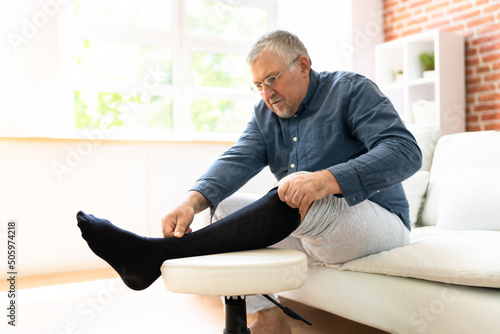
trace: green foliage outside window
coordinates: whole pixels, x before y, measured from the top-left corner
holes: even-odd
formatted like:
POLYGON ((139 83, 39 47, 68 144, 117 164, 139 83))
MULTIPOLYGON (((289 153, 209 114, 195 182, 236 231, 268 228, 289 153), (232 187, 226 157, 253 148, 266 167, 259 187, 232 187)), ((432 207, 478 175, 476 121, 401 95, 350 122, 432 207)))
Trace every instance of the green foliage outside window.
POLYGON ((170 131, 172 128, 172 112, 171 99, 169 98, 154 96, 147 98, 139 96, 126 96, 122 94, 115 93, 75 91, 74 97, 75 109, 75 124, 77 129, 100 129, 107 130, 113 128, 119 128, 132 125, 137 128, 147 128, 154 130, 170 131))
MULTIPOLYGON (((190 114, 192 132, 241 132, 252 114, 253 97, 245 95, 250 85, 250 74, 243 55, 219 52, 208 52, 194 45, 189 51, 189 72, 181 75, 189 78, 189 87, 181 86, 182 95, 178 96, 173 94, 179 87, 172 79, 173 66, 184 69, 184 65, 172 64, 178 44, 158 43, 158 33, 168 33, 174 30, 173 22, 174 0, 111 0, 107 1, 91 0, 73 0, 73 18, 88 24, 101 24, 118 30, 124 28, 127 34, 134 29, 155 33, 156 43, 146 38, 144 42, 126 38, 92 37, 84 38, 75 36, 73 47, 73 67, 71 73, 74 84, 74 116, 76 129, 119 129, 136 133, 155 131, 172 132, 174 127, 173 100, 181 98, 190 100, 190 110, 176 110, 177 115, 184 113, 190 114), (212 87, 214 98, 205 98, 212 87)), ((244 7, 232 2, 205 0, 182 0, 185 5, 187 37, 204 36, 222 41, 250 42, 268 29, 269 11, 265 9, 244 7)))
POLYGON ((230 133, 241 132, 250 118, 252 110, 247 103, 240 103, 236 100, 202 99, 195 99, 191 106, 192 123, 193 131, 198 132, 217 132, 230 133))

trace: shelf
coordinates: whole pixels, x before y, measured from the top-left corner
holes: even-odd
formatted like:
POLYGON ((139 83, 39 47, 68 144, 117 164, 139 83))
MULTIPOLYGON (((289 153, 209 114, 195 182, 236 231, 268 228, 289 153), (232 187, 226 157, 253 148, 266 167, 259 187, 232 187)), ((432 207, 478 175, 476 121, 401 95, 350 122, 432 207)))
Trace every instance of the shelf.
POLYGON ((459 112, 465 114, 464 38, 460 35, 442 31, 434 30, 385 43, 376 46, 376 81, 382 91, 391 101, 405 123, 414 127, 422 128, 435 127, 440 129, 441 134, 445 134, 465 131, 465 121, 456 121, 458 117, 450 117, 450 113, 456 113, 458 105, 459 112), (423 52, 435 54, 435 73, 431 76, 424 76, 424 70, 419 57, 423 52), (428 116, 414 117, 414 105, 417 109, 416 102, 421 101, 430 102, 432 100, 434 107, 424 113, 428 116), (394 73, 403 73, 403 80, 394 82, 394 73))
POLYGON ((380 86, 379 88, 383 91, 389 91, 400 90, 404 89, 405 85, 403 82, 396 82, 392 83, 386 84, 380 86))
POLYGON ((435 84, 435 80, 436 81, 434 77, 430 78, 424 78, 416 79, 409 81, 407 85, 410 87, 418 86, 423 85, 431 85, 435 84))

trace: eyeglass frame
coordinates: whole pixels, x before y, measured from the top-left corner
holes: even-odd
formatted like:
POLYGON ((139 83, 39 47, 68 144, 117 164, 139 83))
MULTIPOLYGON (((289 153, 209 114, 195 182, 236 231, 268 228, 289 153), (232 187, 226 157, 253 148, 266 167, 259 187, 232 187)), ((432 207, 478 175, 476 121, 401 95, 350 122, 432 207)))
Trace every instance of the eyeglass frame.
POLYGON ((258 84, 254 84, 251 88, 255 93, 262 94, 264 91, 264 85, 270 88, 276 87, 279 83, 279 77, 288 69, 299 59, 301 55, 299 55, 282 71, 277 75, 275 76, 270 76, 266 78, 263 82, 258 84), (272 83, 268 83, 268 80, 272 78, 276 83, 272 83), (261 91, 258 87, 259 84, 262 88, 261 91), (273 87, 270 86, 273 85, 273 87))

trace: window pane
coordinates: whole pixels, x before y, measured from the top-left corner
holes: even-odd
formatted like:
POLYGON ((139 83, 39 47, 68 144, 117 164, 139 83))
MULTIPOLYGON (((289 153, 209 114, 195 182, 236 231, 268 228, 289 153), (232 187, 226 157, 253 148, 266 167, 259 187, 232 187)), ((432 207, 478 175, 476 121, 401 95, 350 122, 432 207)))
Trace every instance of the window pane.
POLYGON ((98 23, 132 27, 137 28, 171 31, 172 27, 173 0, 164 0, 160 1, 154 0, 108 0, 104 1, 100 0, 74 0, 74 6, 73 10, 74 16, 85 21, 89 21, 98 23))
POLYGON ((156 96, 133 96, 109 92, 75 91, 74 97, 75 107, 75 129, 97 129, 108 130, 121 128, 141 133, 157 130, 168 131, 172 130, 172 102, 170 97, 156 96))
POLYGON ((76 80, 87 81, 101 81, 137 84, 144 83, 149 87, 155 84, 170 84, 171 78, 172 49, 165 47, 140 45, 139 44, 115 42, 95 39, 75 39, 73 47, 76 80))
POLYGON ((212 132, 235 133, 239 133, 243 131, 252 114, 254 101, 248 101, 221 99, 194 99, 192 105, 192 129, 196 132, 212 132))
POLYGON ((218 87, 231 88, 248 89, 251 85, 250 72, 243 56, 239 56, 230 54, 223 54, 204 52, 191 52, 190 57, 190 77, 191 85, 201 87, 218 87))
POLYGON ((253 40, 257 36, 268 30, 269 14, 267 10, 257 8, 243 7, 236 4, 225 3, 221 1, 205 0, 187 0, 186 4, 188 16, 188 29, 190 33, 213 36, 230 39, 247 40, 253 40))

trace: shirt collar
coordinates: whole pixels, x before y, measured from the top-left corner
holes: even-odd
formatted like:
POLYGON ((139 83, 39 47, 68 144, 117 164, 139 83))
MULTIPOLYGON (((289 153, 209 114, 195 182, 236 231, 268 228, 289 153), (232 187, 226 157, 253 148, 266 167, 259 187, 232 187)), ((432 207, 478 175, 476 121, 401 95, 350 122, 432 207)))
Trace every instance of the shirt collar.
POLYGON ((307 109, 317 89, 319 82, 319 74, 313 70, 311 68, 310 73, 310 81, 309 85, 308 90, 304 99, 300 105, 298 109, 297 115, 303 111, 303 110, 307 109))

